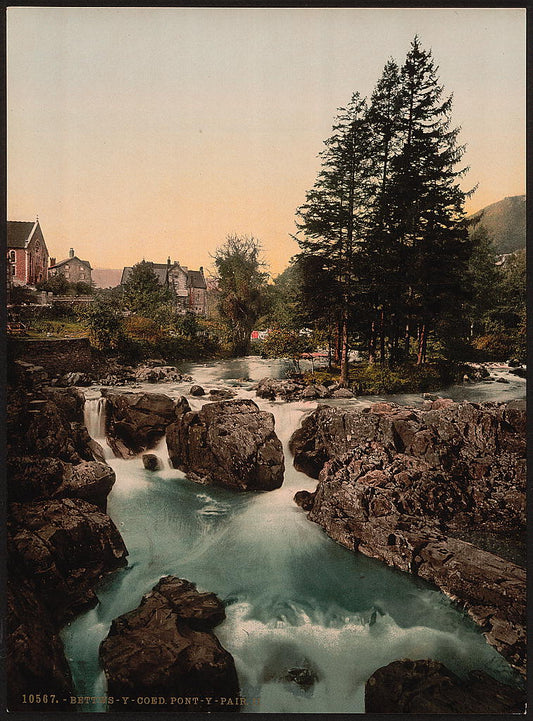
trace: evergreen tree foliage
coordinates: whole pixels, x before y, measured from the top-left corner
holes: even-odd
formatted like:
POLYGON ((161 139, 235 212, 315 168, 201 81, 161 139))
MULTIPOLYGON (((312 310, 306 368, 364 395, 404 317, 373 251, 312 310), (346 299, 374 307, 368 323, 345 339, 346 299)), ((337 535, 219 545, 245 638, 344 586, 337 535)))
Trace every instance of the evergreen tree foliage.
POLYGON ((458 167, 465 149, 457 143, 459 128, 451 128, 452 96, 445 98, 430 51, 423 50, 416 36, 402 66, 389 59, 368 103, 355 92, 348 107, 340 110, 322 156, 322 167, 304 205, 297 210, 297 238, 309 271, 313 266, 329 278, 327 311, 321 317, 329 323, 333 314, 341 336, 341 381, 347 382, 348 333, 367 348, 370 362, 378 358, 397 362, 410 353, 412 337, 417 339, 417 363, 426 362, 428 337, 438 331, 447 335, 456 331, 470 297, 466 282, 472 245, 467 232, 463 208, 466 195, 458 183, 467 169, 458 167))
POLYGON ((347 383, 348 373, 348 326, 350 309, 357 301, 361 307, 364 302, 358 290, 359 270, 357 261, 367 226, 367 220, 370 161, 368 152, 369 136, 366 101, 355 92, 346 108, 340 108, 333 127, 333 135, 325 141, 325 148, 320 155, 322 159, 322 168, 313 187, 307 194, 306 203, 297 210, 297 239, 305 256, 314 256, 321 259, 323 270, 334 278, 339 292, 335 300, 335 308, 341 336, 341 382, 347 383))

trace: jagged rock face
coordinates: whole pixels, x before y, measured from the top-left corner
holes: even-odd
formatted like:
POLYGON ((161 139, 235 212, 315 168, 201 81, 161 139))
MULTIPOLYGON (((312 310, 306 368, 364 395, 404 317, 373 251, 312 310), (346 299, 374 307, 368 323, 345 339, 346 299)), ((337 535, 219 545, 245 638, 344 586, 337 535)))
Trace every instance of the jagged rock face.
POLYGON ((21 712, 62 711, 71 710, 68 705, 68 699, 73 694, 71 674, 58 633, 58 628, 53 622, 48 611, 39 599, 33 584, 13 571, 7 585, 7 643, 6 674, 9 681, 7 688, 7 709, 11 712, 21 712), (35 697, 40 693, 40 700, 36 704, 35 697), (34 703, 29 702, 31 693, 34 703), (26 694, 26 703, 22 695, 26 694))
POLYGON ((434 402, 426 412, 376 403, 369 412, 348 413, 332 409, 320 409, 309 417, 291 441, 300 465, 316 468, 322 459, 326 459, 315 494, 297 494, 296 502, 309 511, 309 518, 323 526, 327 533, 339 543, 436 584, 445 594, 459 601, 482 628, 488 640, 521 672, 525 665, 525 570, 464 540, 473 527, 508 536, 521 532, 525 521, 525 415, 522 403, 476 405, 434 402))
POLYGON ((114 706, 113 710, 142 710, 143 706, 136 706, 134 698, 153 696, 164 698, 167 703, 148 707, 150 711, 236 711, 240 707, 221 704, 219 700, 239 695, 239 686, 233 658, 220 644, 211 630, 225 618, 224 606, 213 593, 198 593, 193 583, 167 575, 142 600, 138 608, 114 620, 107 637, 100 646, 100 657, 108 682, 108 694, 116 697, 129 696, 132 701, 127 707, 114 706), (195 697, 200 701, 192 706, 172 704, 172 697, 195 697), (206 696, 212 700, 210 704, 205 703, 206 696))
POLYGON ((365 713, 467 714, 525 713, 525 693, 519 689, 500 683, 484 672, 474 671, 469 674, 467 679, 462 680, 440 663, 432 660, 413 660, 396 661, 379 669, 368 679, 365 689, 365 713))
POLYGON ((55 619, 64 620, 96 603, 97 599, 92 589, 96 581, 109 572, 126 564, 127 551, 121 537, 111 519, 92 504, 80 499, 66 499, 24 503, 10 503, 8 521, 8 552, 11 567, 18 569, 23 575, 32 579, 40 596, 55 619))
POLYGON ((112 468, 104 463, 92 461, 83 461, 75 466, 54 458, 43 458, 31 456, 9 458, 7 466, 8 496, 10 501, 25 502, 56 498, 80 498, 95 504, 102 510, 106 510, 107 497, 115 481, 115 474, 112 468))
POLYGON ((124 458, 152 448, 165 433, 166 427, 176 420, 175 404, 173 400, 163 394, 147 393, 119 393, 102 390, 102 394, 107 398, 106 411, 106 435, 109 443, 115 454, 124 458))
POLYGON ((401 454, 405 463, 409 457, 409 477, 401 474, 401 467, 394 471, 393 491, 401 494, 400 512, 428 515, 454 528, 483 523, 485 528, 500 532, 515 532, 525 525, 526 468, 525 463, 525 404, 519 400, 504 404, 486 404, 456 403, 442 399, 430 404, 429 410, 421 410, 380 403, 361 411, 348 411, 323 405, 307 417, 291 438, 290 445, 296 468, 316 478, 327 461, 353 449, 365 449, 365 456, 378 450, 384 466, 401 454))
POLYGON ((84 419, 83 413, 85 402, 85 397, 82 391, 77 388, 68 388, 46 387, 42 389, 42 394, 48 399, 54 402, 61 411, 68 422, 83 423, 84 419))
POLYGON ((172 466, 184 470, 189 478, 200 483, 221 485, 237 490, 272 490, 281 486, 283 481, 284 463, 282 446, 274 431, 274 416, 270 413, 261 411, 253 401, 242 399, 205 404, 199 412, 188 411, 182 414, 175 423, 167 428, 167 445, 172 466))

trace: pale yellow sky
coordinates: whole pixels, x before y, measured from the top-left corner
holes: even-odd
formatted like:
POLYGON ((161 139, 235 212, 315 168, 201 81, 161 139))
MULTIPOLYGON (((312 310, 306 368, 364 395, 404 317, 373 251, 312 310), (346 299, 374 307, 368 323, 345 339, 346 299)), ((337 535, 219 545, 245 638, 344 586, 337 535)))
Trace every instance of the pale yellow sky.
POLYGON ((20 7, 8 8, 8 217, 12 220, 32 220, 38 214, 50 254, 62 260, 71 246, 94 267, 118 268, 143 259, 164 262, 169 255, 192 268, 211 266, 211 255, 229 233, 251 234, 260 239, 273 274, 281 272, 298 248, 293 239, 295 211, 314 182, 319 166, 317 156, 329 134, 337 108, 345 104, 355 90, 369 96, 389 56, 401 63, 416 32, 425 48, 432 49, 445 90, 454 93, 454 123, 462 127, 460 141, 469 144, 465 160, 471 169, 464 182, 465 189, 480 183, 467 208, 472 212, 506 196, 525 193, 525 10, 520 8, 463 9, 247 8, 52 8, 20 7))

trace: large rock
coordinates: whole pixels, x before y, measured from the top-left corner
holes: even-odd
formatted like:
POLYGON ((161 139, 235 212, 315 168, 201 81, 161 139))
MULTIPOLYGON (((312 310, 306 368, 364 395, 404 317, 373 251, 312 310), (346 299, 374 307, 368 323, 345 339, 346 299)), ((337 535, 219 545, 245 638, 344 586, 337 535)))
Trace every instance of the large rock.
POLYGON ((153 383, 170 382, 178 382, 184 379, 182 375, 175 366, 162 365, 152 366, 144 365, 136 369, 135 374, 136 381, 141 382, 153 383))
POLYGON ((483 524, 483 529, 513 535, 525 527, 526 454, 525 437, 525 403, 521 401, 499 404, 454 403, 447 399, 433 401, 427 410, 408 408, 386 403, 376 403, 370 409, 350 410, 321 406, 305 418, 301 426, 291 437, 290 444, 296 468, 316 479, 327 461, 355 449, 365 449, 365 455, 378 449, 385 459, 392 459, 399 454, 418 459, 417 481, 398 486, 405 512, 436 516, 451 529, 464 529, 483 524))
POLYGON ((396 661, 379 669, 368 679, 365 689, 365 713, 406 713, 433 714, 523 714, 525 709, 525 693, 518 688, 500 683, 482 671, 471 671, 466 679, 460 679, 442 664, 432 660, 413 660, 396 661))
POLYGON ((21 502, 62 498, 80 498, 95 504, 102 510, 106 510, 107 497, 115 481, 115 474, 112 468, 104 463, 92 461, 83 461, 75 465, 53 458, 30 456, 9 458, 7 466, 8 472, 8 496, 10 501, 21 502))
POLYGON ((84 413, 85 397, 82 391, 74 387, 65 388, 49 387, 42 388, 42 395, 46 398, 54 402, 61 411, 68 422, 84 423, 84 413))
POLYGON ((487 638, 518 670, 525 671, 525 570, 515 564, 468 542, 474 528, 509 542, 523 533, 525 521, 525 415, 522 403, 476 405, 433 402, 427 412, 376 403, 369 412, 349 413, 323 407, 306 419, 291 441, 302 466, 314 471, 324 462, 315 494, 297 494, 296 502, 339 543, 430 581, 463 606, 483 630, 487 638))
POLYGON ((7 697, 7 708, 9 712, 44 712, 73 710, 69 706, 69 700, 73 692, 71 675, 57 628, 48 611, 40 600, 34 586, 29 580, 18 574, 15 569, 10 569, 10 577, 7 587, 6 655, 7 697))
POLYGON ((133 711, 138 710, 161 711, 238 711, 240 706, 224 704, 221 699, 234 699, 240 692, 233 658, 220 644, 211 630, 225 618, 224 607, 214 594, 197 592, 195 585, 183 579, 168 576, 162 578, 152 591, 144 596, 138 608, 115 619, 106 638, 100 646, 100 657, 108 682, 108 694, 116 697, 129 696, 131 700, 127 707, 115 703, 113 710, 133 711), (158 704, 147 706, 135 703, 138 697, 158 697, 158 704), (194 699, 191 705, 180 704, 177 700, 187 697, 194 699))
POLYGON ((159 439, 164 436, 167 426, 176 420, 175 402, 164 394, 150 393, 117 393, 103 389, 102 394, 107 398, 106 411, 106 434, 109 444, 117 456, 126 457, 137 454, 154 447, 159 439))
POLYGON ((252 400, 241 399, 207 404, 198 412, 189 411, 182 414, 175 423, 168 427, 166 436, 170 459, 172 466, 184 470, 189 478, 201 483, 222 485, 237 490, 272 490, 281 486, 283 481, 284 463, 282 446, 274 431, 274 416, 270 413, 261 411, 252 400))
POLYGON ((97 599, 92 589, 96 582, 106 574, 126 564, 127 551, 120 535, 111 519, 94 505, 83 500, 66 498, 32 503, 12 503, 8 509, 8 551, 10 563, 26 577, 31 578, 45 604, 56 619, 63 621, 84 609, 96 604, 97 599))
POLYGON ((307 385, 305 381, 301 378, 281 379, 275 379, 267 377, 260 380, 254 387, 257 396, 271 400, 278 398, 286 401, 301 400, 311 400, 315 399, 336 397, 349 398, 353 397, 353 393, 345 388, 343 393, 336 395, 339 386, 334 384, 327 387, 324 385, 307 385))

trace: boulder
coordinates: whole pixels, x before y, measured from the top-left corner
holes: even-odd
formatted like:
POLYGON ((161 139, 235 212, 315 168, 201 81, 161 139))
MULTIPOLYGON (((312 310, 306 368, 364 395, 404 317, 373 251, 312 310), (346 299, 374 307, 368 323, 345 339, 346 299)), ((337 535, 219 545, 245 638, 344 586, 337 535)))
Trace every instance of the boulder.
POLYGON ((161 470, 163 468, 163 464, 161 460, 157 455, 153 454, 142 454, 143 465, 146 470, 155 471, 161 470))
POLYGON ((115 482, 116 478, 114 470, 106 463, 95 461, 83 461, 78 464, 70 467, 70 472, 63 484, 54 495, 54 497, 62 497, 79 498, 90 502, 105 512, 107 508, 107 497, 115 482))
POLYGON ((209 391, 210 397, 219 400, 224 400, 233 398, 237 395, 236 391, 228 389, 213 389, 209 391))
POLYGON ((304 381, 299 379, 274 379, 266 377, 260 380, 254 387, 257 396, 271 400, 278 398, 286 401, 297 400, 301 399, 306 389, 306 385, 304 381))
POLYGON ((116 697, 129 696, 131 700, 127 707, 116 704, 112 710, 136 711, 148 708, 135 702, 140 697, 158 697, 164 701, 149 707, 149 711, 239 711, 239 706, 224 704, 220 699, 235 698, 240 692, 233 658, 220 644, 211 630, 225 618, 224 606, 214 594, 197 592, 195 584, 167 575, 144 597, 138 608, 115 619, 112 623, 109 633, 100 646, 100 658, 108 683, 108 694, 116 697), (197 701, 192 705, 179 705, 171 699, 189 697, 197 701))
POLYGON ((92 385, 93 381, 92 377, 89 374, 81 372, 69 372, 60 377, 59 384, 63 386, 82 386, 86 387, 92 385))
POLYGON ((334 398, 352 398, 354 397, 354 393, 350 390, 346 388, 340 388, 333 391, 332 396, 334 398))
POLYGON ((517 368, 512 368, 509 372, 512 374, 517 376, 521 378, 527 378, 527 369, 522 367, 515 367, 517 368))
POLYGON ((65 498, 31 503, 11 503, 8 509, 8 554, 12 565, 26 577, 31 578, 44 603, 58 622, 62 622, 97 603, 97 598, 92 589, 96 582, 106 574, 126 564, 127 550, 115 526, 109 517, 92 504, 80 499, 65 498))
POLYGON ((205 391, 202 386, 196 384, 191 387, 189 392, 191 396, 201 396, 205 395, 205 391))
POLYGON ((404 659, 392 663, 375 671, 365 685, 365 712, 380 714, 412 713, 427 714, 523 714, 525 710, 525 693, 519 688, 503 684, 481 671, 471 671, 466 679, 461 679, 439 662, 432 660, 412 660, 404 659))
POLYGON ((154 383, 171 382, 180 382, 183 378, 181 374, 175 366, 161 365, 151 366, 147 364, 136 369, 135 374, 135 380, 138 382, 154 383))
POLYGON ((119 393, 108 391, 103 388, 102 395, 107 399, 106 410, 106 436, 111 447, 116 455, 124 458, 137 454, 154 447, 159 439, 164 436, 167 426, 176 420, 175 402, 164 394, 148 393, 135 393, 131 392, 119 393))
POLYGON ((172 467, 182 469, 190 479, 202 483, 226 486, 235 490, 272 490, 281 486, 283 481, 284 465, 282 446, 274 431, 274 416, 270 413, 261 411, 252 400, 241 399, 206 404, 199 412, 185 412, 176 422, 168 427, 166 437, 172 467))
POLYGON ((293 499, 295 503, 306 511, 310 511, 313 507, 315 494, 304 490, 299 491, 295 494, 293 499))

